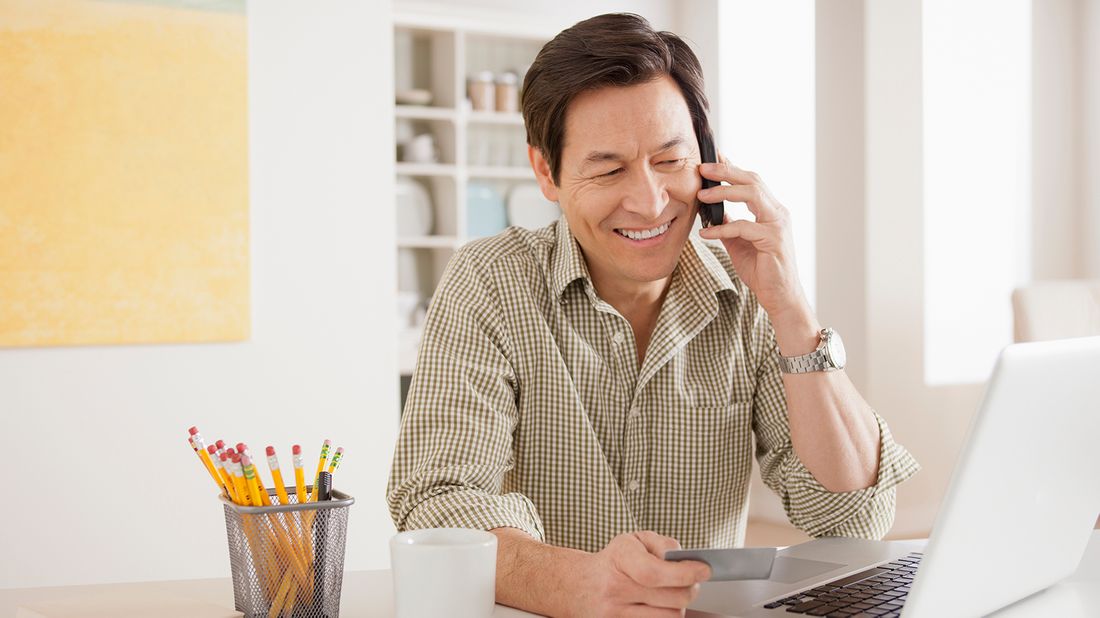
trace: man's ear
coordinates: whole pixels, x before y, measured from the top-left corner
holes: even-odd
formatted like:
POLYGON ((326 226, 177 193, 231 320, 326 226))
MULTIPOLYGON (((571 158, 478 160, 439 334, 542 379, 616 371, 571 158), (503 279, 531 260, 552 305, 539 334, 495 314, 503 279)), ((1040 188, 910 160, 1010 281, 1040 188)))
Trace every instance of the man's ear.
POLYGON ((528 155, 531 166, 534 171, 544 197, 548 200, 554 202, 558 202, 558 188, 553 180, 549 166, 540 149, 528 144, 528 155))

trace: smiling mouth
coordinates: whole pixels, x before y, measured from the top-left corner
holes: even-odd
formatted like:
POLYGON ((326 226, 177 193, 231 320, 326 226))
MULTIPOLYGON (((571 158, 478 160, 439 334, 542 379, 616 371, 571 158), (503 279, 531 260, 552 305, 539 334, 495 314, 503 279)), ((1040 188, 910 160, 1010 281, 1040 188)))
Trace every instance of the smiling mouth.
POLYGON ((666 233, 675 219, 673 219, 660 226, 646 230, 629 230, 620 228, 613 230, 618 234, 629 239, 639 241, 657 237, 666 233))

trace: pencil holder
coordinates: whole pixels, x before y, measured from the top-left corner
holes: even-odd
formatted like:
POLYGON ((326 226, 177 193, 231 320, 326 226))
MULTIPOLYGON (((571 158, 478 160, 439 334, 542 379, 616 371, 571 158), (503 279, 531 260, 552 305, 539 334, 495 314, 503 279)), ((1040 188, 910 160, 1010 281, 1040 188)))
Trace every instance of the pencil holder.
MULTIPOLYGON (((221 496, 224 508, 236 611, 244 612, 245 618, 336 618, 339 613, 349 507, 354 503, 354 498, 336 490, 331 491, 331 500, 297 504, 293 486, 287 488, 289 504, 259 507, 237 505, 221 496)), ((275 505, 275 490, 267 490, 275 505)))

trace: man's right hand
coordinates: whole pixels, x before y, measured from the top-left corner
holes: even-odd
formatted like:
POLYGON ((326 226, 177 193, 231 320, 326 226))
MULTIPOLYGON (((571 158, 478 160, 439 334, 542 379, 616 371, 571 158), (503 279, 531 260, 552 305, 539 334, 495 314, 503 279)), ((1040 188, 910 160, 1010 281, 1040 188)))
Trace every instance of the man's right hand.
POLYGON ((618 535, 603 549, 578 565, 571 615, 580 616, 628 616, 632 617, 683 616, 685 608, 698 596, 700 583, 710 579, 710 567, 704 563, 693 561, 672 562, 663 560, 664 552, 682 548, 676 540, 648 531, 618 535))
POLYGON ((612 539, 601 551, 594 553, 544 544, 519 529, 506 527, 491 530, 498 538, 496 599, 498 603, 545 615, 582 618, 612 616, 619 617, 682 616, 686 607, 698 595, 699 583, 710 579, 709 565, 694 561, 671 562, 662 559, 666 551, 681 548, 677 540, 647 531, 623 534, 612 539))

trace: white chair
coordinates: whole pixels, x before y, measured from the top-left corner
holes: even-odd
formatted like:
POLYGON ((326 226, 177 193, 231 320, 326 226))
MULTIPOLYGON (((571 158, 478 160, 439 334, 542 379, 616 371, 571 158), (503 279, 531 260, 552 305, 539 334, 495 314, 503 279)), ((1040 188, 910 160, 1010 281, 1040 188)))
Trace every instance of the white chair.
POLYGON ((1017 342, 1035 341, 1100 335, 1100 280, 1063 280, 1035 282, 1016 289, 1012 296, 1014 316, 1014 335, 1017 342))

